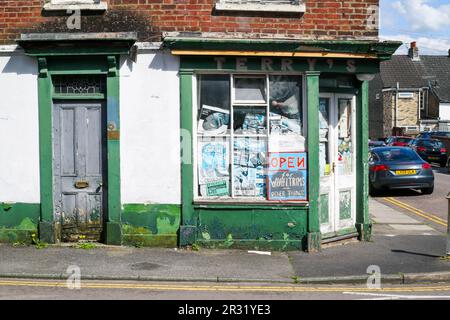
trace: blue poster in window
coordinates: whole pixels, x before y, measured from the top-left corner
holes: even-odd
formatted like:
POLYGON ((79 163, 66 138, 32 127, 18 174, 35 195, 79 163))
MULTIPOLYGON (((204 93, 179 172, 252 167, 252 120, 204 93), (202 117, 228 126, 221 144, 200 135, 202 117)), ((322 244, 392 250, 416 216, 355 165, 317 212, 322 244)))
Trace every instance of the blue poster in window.
POLYGON ((273 201, 308 201, 307 184, 307 153, 271 153, 269 156, 269 169, 267 175, 267 192, 268 200, 273 201))

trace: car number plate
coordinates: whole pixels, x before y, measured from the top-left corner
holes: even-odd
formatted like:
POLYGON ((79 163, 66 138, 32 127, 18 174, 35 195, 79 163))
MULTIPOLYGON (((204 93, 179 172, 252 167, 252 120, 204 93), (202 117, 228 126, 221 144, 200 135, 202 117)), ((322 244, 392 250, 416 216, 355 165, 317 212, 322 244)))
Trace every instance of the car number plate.
POLYGON ((396 173, 398 175, 412 175, 417 173, 417 171, 415 170, 397 170, 396 173))

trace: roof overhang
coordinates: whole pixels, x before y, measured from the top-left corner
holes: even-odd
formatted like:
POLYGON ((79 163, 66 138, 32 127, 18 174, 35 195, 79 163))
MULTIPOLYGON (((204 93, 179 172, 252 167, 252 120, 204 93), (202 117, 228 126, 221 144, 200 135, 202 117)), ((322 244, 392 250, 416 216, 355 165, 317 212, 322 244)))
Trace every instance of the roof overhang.
POLYGON ((36 56, 52 56, 75 55, 100 55, 123 54, 128 54, 131 48, 137 39, 137 32, 107 32, 105 33, 33 33, 21 34, 21 38, 17 42, 24 50, 27 55, 36 56))
POLYGON ((244 56, 272 56, 289 57, 334 58, 371 59, 388 60, 403 43, 395 41, 369 41, 307 40, 286 40, 264 39, 251 40, 249 39, 225 39, 190 37, 169 37, 164 38, 163 43, 166 48, 169 48, 174 55, 207 55, 244 56))

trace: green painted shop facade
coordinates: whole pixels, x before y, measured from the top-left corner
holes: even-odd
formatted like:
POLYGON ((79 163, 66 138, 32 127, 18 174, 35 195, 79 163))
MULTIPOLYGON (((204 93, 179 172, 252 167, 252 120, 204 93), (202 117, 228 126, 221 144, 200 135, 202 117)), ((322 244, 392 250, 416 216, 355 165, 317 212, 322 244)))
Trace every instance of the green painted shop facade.
MULTIPOLYGON (((122 56, 128 56, 136 39, 134 34, 96 38, 27 37, 19 42, 26 54, 38 60, 40 204, 2 203, 0 218, 0 241, 30 241, 32 234, 38 234, 40 240, 49 243, 87 239, 117 245, 160 246, 168 247, 194 245, 217 248, 245 248, 317 251, 322 243, 349 237, 357 237, 362 241, 371 239, 371 225, 368 209, 368 88, 370 77, 378 72, 380 60, 388 59, 399 46, 398 42, 294 41, 257 40, 252 41, 185 38, 166 38, 161 47, 179 58, 179 108, 181 143, 179 172, 181 176, 179 204, 153 203, 121 203, 121 189, 120 62, 122 56), (90 209, 90 216, 75 226, 58 216, 54 160, 55 154, 54 107, 61 104, 62 119, 79 106, 85 106, 86 114, 95 109, 95 103, 102 105, 101 125, 102 177, 98 182, 95 191, 86 191, 88 199, 98 199, 100 215, 90 209), (58 91, 55 80, 62 76, 101 77, 103 82, 91 92, 71 93, 58 91), (270 165, 284 160, 304 159, 303 168, 281 167, 269 175, 270 165), (278 174, 296 179, 295 196, 289 197, 293 189, 274 183, 278 174), (63 238, 69 228, 75 237, 63 238), (204 127, 211 119, 215 120, 212 127, 204 127), (275 194, 282 194, 281 198, 269 199, 275 194), (269 185, 279 190, 272 194, 269 185), (275 137, 281 141, 272 146, 275 137)), ((75 192, 85 191, 92 182, 75 177, 75 192)))

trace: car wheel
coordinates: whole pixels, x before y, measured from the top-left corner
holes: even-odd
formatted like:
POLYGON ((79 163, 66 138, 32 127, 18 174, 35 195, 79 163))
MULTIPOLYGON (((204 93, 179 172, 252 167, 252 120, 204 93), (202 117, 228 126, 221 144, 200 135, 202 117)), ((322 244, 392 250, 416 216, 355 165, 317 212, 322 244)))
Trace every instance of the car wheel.
POLYGON ((447 166, 447 163, 445 162, 441 162, 440 165, 441 168, 443 168, 447 166))
POLYGON ((434 184, 432 187, 428 188, 422 188, 421 191, 424 195, 429 195, 433 193, 434 191, 434 184))
POLYGON ((373 197, 378 196, 380 194, 380 190, 376 188, 371 184, 373 183, 369 183, 369 195, 373 197))

